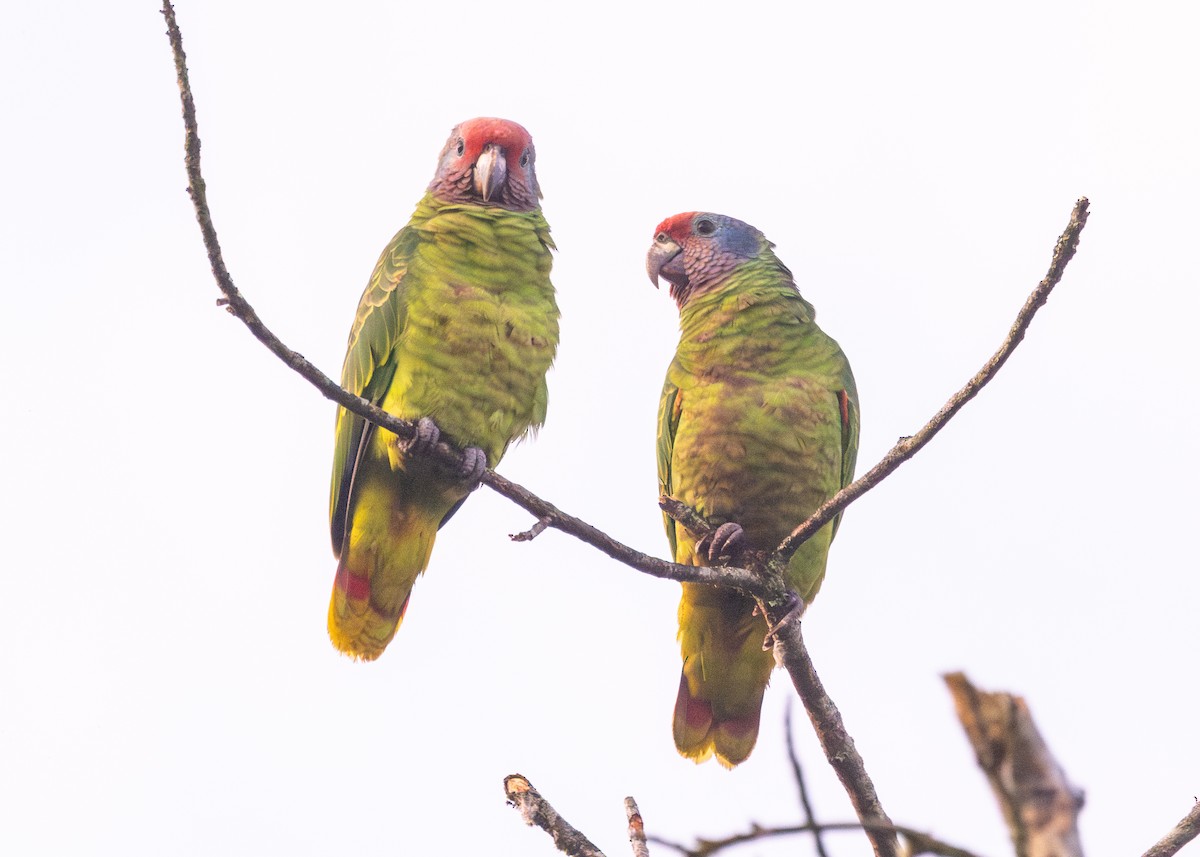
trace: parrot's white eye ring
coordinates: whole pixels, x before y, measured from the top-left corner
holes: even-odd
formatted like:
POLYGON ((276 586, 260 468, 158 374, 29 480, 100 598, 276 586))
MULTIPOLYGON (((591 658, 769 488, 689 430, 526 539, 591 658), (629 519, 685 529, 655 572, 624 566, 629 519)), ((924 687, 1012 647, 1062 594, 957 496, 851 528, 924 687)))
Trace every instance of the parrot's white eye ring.
POLYGON ((698 235, 707 236, 714 234, 716 230, 715 224, 710 219, 699 219, 695 225, 695 230, 698 235))
POLYGON ((460 137, 457 141, 456 154, 461 157, 465 151, 465 144, 464 140, 460 137))
POLYGON ((655 241, 658 243, 664 243, 668 241, 669 237, 666 232, 659 232, 655 237, 655 241))
POLYGON ((530 161, 529 151, 527 150, 522 153, 519 163, 521 167, 527 167, 530 161))

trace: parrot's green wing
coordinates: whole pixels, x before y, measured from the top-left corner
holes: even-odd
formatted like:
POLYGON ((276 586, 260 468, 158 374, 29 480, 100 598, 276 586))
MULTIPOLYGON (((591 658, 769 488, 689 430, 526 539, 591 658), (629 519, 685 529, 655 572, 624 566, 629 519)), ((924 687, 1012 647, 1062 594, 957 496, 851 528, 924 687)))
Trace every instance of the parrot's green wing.
MULTIPOLYGON (((678 427, 682 406, 682 394, 679 388, 672 382, 668 373, 660 402, 658 434, 657 435, 657 463, 659 490, 660 495, 671 495, 673 490, 671 468, 675 435, 678 427)), ((670 558, 675 561, 677 548, 676 521, 664 513, 663 517, 670 548, 670 558)))
MULTIPOLYGON (((379 405, 396 371, 395 346, 403 329, 406 315, 405 282, 409 261, 417 242, 417 230, 406 226, 396 235, 380 257, 360 301, 351 333, 341 381, 342 388, 379 405)), ((335 555, 340 557, 345 536, 348 502, 359 457, 369 441, 372 427, 360 417, 340 407, 337 414, 334 465, 331 483, 331 535, 335 555)))
MULTIPOLYGON (((858 448, 860 417, 857 395, 852 378, 850 377, 848 387, 838 392, 842 432, 842 448, 841 487, 844 488, 853 481, 858 448)), ((840 511, 833 520, 831 538, 836 535, 842 515, 840 511)))

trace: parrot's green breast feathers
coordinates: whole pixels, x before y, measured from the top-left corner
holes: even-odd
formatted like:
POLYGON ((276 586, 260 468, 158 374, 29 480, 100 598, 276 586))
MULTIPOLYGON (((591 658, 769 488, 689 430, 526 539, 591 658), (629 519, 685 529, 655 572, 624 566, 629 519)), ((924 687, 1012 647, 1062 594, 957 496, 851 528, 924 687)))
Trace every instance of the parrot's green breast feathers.
MULTIPOLYGON (((814 308, 798 294, 788 271, 768 249, 762 257, 747 261, 718 287, 696 297, 681 310, 681 341, 667 375, 660 404, 657 443, 659 490, 686 502, 689 495, 703 515, 732 516, 753 499, 753 486, 763 483, 794 499, 773 514, 804 514, 789 524, 782 520, 771 530, 783 530, 780 539, 806 516, 809 501, 798 496, 802 490, 777 483, 807 479, 804 461, 821 450, 829 450, 839 489, 852 480, 858 440, 858 407, 853 375, 840 347, 816 325, 814 308)), ((673 555, 678 553, 676 522, 663 516, 673 555)), ((826 491, 826 485, 812 487, 813 495, 826 491)))
MULTIPOLYGON (((558 312, 550 279, 552 239, 541 211, 515 212, 499 208, 462 204, 444 205, 427 193, 411 219, 382 252, 358 306, 342 374, 342 387, 403 418, 432 417, 453 444, 482 447, 493 467, 511 442, 545 421, 547 403, 545 374, 553 360, 559 336, 558 312)), ((356 462, 373 430, 359 417, 339 407, 330 500, 331 532, 335 553, 340 554, 356 462)))

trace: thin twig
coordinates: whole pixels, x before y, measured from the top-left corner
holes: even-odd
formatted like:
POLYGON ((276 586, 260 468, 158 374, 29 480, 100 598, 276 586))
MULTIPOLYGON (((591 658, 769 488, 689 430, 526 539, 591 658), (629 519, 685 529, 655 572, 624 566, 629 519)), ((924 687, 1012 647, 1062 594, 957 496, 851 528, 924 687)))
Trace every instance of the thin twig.
POLYGON ((846 792, 877 857, 896 857, 898 850, 891 820, 881 805, 872 780, 836 706, 825 690, 816 672, 803 641, 799 611, 795 611, 778 624, 775 634, 775 655, 786 668, 807 711, 827 760, 836 773, 846 792))
POLYGON ((659 578, 718 586, 729 586, 753 594, 765 594, 769 591, 758 574, 747 569, 729 567, 713 568, 683 565, 662 560, 640 552, 620 542, 587 522, 566 513, 519 485, 492 471, 486 471, 483 480, 489 487, 555 528, 572 535, 618 561, 635 569, 659 578))
POLYGON ((530 529, 509 536, 512 541, 520 542, 531 541, 539 535, 549 527, 551 523, 550 519, 544 517, 538 519, 530 529))
MULTIPOLYGON (((198 132, 194 100, 190 87, 182 38, 171 3, 164 0, 162 9, 168 28, 168 36, 172 47, 181 97, 185 134, 185 163, 189 181, 188 192, 192 199, 214 277, 224 297, 218 303, 246 324, 252 334, 287 365, 311 382, 327 397, 348 407, 351 401, 364 402, 343 390, 301 355, 291 350, 268 329, 236 288, 226 267, 206 197, 206 185, 200 170, 201 143, 198 132)), ((412 423, 405 423, 403 427, 397 426, 397 433, 406 438, 413 437, 412 423)))
POLYGON ((775 827, 764 827, 753 823, 749 831, 714 840, 699 838, 694 845, 689 846, 656 836, 648 836, 648 841, 673 849, 688 857, 711 857, 724 849, 765 839, 808 833, 818 835, 822 833, 871 830, 880 833, 903 836, 908 844, 910 857, 926 854, 940 855, 944 857, 979 857, 974 853, 939 840, 925 833, 906 826, 871 822, 856 821, 852 822, 813 823, 799 825, 775 827))
POLYGON ((1175 854, 1185 845, 1200 835, 1200 801, 1197 801, 1187 815, 1165 836, 1145 853, 1142 857, 1170 857, 1175 854))
POLYGON ((628 824, 628 829, 633 857, 649 857, 649 853, 643 820, 636 802, 632 796, 627 796, 625 800, 625 807, 628 824))
MULTIPOLYGON (((797 787, 802 813, 802 822, 807 825, 815 823, 815 817, 810 800, 806 782, 795 746, 792 724, 792 700, 789 696, 785 705, 785 725, 786 747, 797 787)), ((814 834, 814 844, 819 857, 828 857, 821 831, 817 830, 814 834)))
POLYGON ((952 396, 936 415, 914 435, 902 439, 868 472, 836 494, 800 525, 782 542, 777 550, 784 559, 788 558, 810 537, 848 505, 874 487, 929 442, 998 372, 1022 340, 1035 314, 1046 302, 1051 292, 1060 280, 1077 247, 1089 214, 1087 198, 1080 198, 1075 205, 1068 225, 1056 243, 1049 269, 1045 277, 1028 297, 1001 346, 977 374, 952 396))
POLYGON ((659 497, 659 505, 663 512, 698 538, 708 535, 715 527, 697 511, 691 507, 672 497, 664 494, 659 497))
POLYGON ((540 827, 551 835, 555 845, 560 851, 573 857, 604 857, 603 853, 580 832, 572 826, 549 804, 523 775, 513 774, 504 779, 504 788, 507 799, 519 812, 527 825, 540 827))

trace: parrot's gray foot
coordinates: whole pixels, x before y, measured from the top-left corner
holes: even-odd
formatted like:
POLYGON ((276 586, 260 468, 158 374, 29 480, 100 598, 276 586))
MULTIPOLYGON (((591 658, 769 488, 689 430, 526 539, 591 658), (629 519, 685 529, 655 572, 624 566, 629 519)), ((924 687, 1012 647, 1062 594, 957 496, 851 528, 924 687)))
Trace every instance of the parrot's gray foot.
POLYGON ((744 530, 738 523, 729 522, 721 525, 699 540, 696 545, 696 551, 710 563, 717 563, 721 558, 729 559, 733 557, 741 547, 744 540, 744 530))
POLYGON ((472 446, 464 449, 459 464, 459 472, 456 474, 460 482, 466 486, 468 491, 473 491, 479 487, 482 478, 488 467, 487 456, 481 448, 472 446))
MULTIPOLYGON (((466 447, 456 466, 443 464, 440 459, 435 466, 441 468, 466 487, 468 491, 474 491, 480 484, 483 474, 488 468, 487 456, 480 447, 466 447)), ((430 454, 441 440, 441 431, 432 419, 422 416, 415 423, 415 433, 412 439, 400 442, 405 453, 411 457, 421 457, 430 454)))
POLYGON ((425 417, 420 417, 415 424, 416 431, 413 437, 404 443, 405 452, 413 456, 427 455, 440 441, 440 430, 431 418, 425 417))

